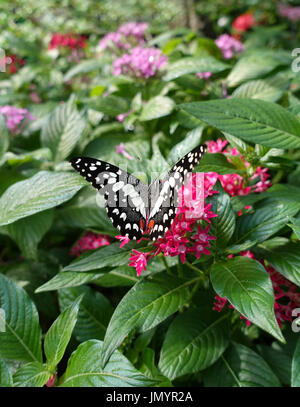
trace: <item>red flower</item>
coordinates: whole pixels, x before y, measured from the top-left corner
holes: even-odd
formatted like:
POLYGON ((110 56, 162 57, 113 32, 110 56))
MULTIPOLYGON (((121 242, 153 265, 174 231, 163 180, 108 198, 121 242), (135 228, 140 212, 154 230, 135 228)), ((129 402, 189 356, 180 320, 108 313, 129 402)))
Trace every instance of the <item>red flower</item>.
POLYGON ((63 47, 72 49, 81 48, 85 48, 86 44, 86 38, 77 34, 73 34, 69 33, 64 35, 65 34, 54 33, 52 36, 49 46, 49 49, 54 49, 59 47, 63 47))
POLYGON ((76 243, 72 248, 70 252, 70 255, 79 256, 84 252, 88 250, 93 250, 106 245, 109 245, 110 243, 107 236, 99 234, 95 234, 91 232, 86 232, 76 243))
POLYGON ((255 23, 254 17, 252 13, 246 13, 239 16, 233 21, 232 26, 234 30, 238 32, 242 32, 246 31, 252 27, 255 23))

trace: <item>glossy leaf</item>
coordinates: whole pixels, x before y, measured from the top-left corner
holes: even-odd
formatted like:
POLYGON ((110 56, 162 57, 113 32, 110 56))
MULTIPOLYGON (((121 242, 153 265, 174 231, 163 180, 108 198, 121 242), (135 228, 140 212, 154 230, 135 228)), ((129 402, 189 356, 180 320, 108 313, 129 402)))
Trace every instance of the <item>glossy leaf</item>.
POLYGON ((175 105, 173 101, 173 100, 168 97, 164 96, 157 96, 151 99, 143 106, 140 118, 141 121, 146 121, 155 119, 169 115, 172 111, 175 105))
POLYGON ((298 340, 295 351, 293 356, 292 365, 292 374, 291 383, 292 387, 300 387, 300 341, 298 338, 298 340))
POLYGON ((210 387, 280 387, 280 382, 263 358, 251 349, 241 344, 236 343, 232 343, 226 351, 214 365, 205 372, 204 380, 205 386, 210 387))
POLYGON ((228 314, 218 314, 213 311, 203 307, 198 309, 192 309, 177 316, 171 324, 168 330, 162 347, 159 364, 160 371, 171 380, 189 373, 195 373, 208 367, 216 361, 227 347, 229 339, 228 314))
POLYGON ((101 354, 103 342, 96 340, 90 340, 81 344, 71 356, 68 362, 67 368, 60 386, 65 387, 106 387, 153 386, 156 382, 148 378, 135 369, 133 365, 118 351, 114 352, 104 368, 101 362, 101 354))
POLYGON ((45 354, 47 359, 47 363, 50 371, 54 370, 62 358, 64 354, 66 348, 68 344, 76 322, 79 309, 79 305, 82 298, 80 296, 66 308, 58 317, 51 326, 47 332, 45 336, 44 347, 45 354))
POLYGON ((86 185, 86 181, 81 177, 76 174, 63 172, 55 172, 41 171, 32 177, 26 180, 18 182, 9 187, 0 198, 0 225, 4 225, 9 224, 17 220, 56 206, 70 199, 82 186, 86 185))
POLYGON ((0 387, 10 387, 13 385, 13 381, 12 376, 7 365, 4 360, 0 357, 0 387))
POLYGON ((258 261, 248 258, 239 256, 229 260, 214 264, 211 269, 211 280, 213 287, 219 296, 227 298, 230 303, 247 319, 275 337, 275 338, 284 343, 284 339, 277 323, 274 312, 274 296, 272 284, 269 276, 264 267, 258 261))
POLYGON ((224 99, 201 102, 195 102, 179 105, 180 108, 189 113, 222 131, 226 132, 249 142, 261 144, 268 147, 277 148, 300 148, 300 124, 296 117, 281 106, 266 101, 250 99, 233 98, 231 99, 224 99))
POLYGON ((0 332, 0 353, 3 358, 30 362, 34 361, 39 363, 42 359, 41 344, 41 329, 39 325, 39 320, 38 313, 34 304, 25 291, 2 274, 0 274, 0 308, 4 309, 5 315, 1 312, 0 318, 4 319, 5 327, 5 332, 0 332))
POLYGON ((36 362, 32 362, 23 366, 16 371, 13 376, 14 387, 43 387, 47 382, 51 375, 51 373, 47 370, 43 364, 36 362))
POLYGON ((154 327, 178 310, 184 304, 188 297, 189 293, 188 286, 199 280, 200 277, 189 280, 184 280, 169 276, 163 273, 159 273, 151 278, 139 281, 122 299, 115 310, 108 326, 104 341, 102 353, 102 359, 104 364, 108 360, 111 354, 122 342, 129 333, 134 329, 139 332, 143 332, 154 327))

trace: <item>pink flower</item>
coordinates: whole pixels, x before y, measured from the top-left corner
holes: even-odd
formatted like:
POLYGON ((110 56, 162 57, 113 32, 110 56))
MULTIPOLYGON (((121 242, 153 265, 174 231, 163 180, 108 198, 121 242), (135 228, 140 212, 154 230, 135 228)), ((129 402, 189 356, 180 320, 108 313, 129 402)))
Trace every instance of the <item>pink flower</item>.
POLYGON ((292 21, 296 21, 300 20, 300 6, 294 7, 289 6, 282 3, 279 3, 278 8, 279 14, 284 17, 292 21))
POLYGON ((135 37, 138 39, 143 39, 145 35, 146 30, 148 29, 148 23, 143 22, 139 23, 135 22, 130 22, 122 25, 118 28, 118 32, 126 37, 135 37))
POLYGON ((217 153, 222 152, 223 148, 228 144, 228 141, 227 140, 221 141, 223 140, 219 138, 216 143, 215 141, 210 141, 206 142, 206 144, 208 148, 208 152, 211 153, 217 153))
POLYGON ((19 108, 7 105, 0 107, 0 113, 4 116, 6 120, 6 124, 8 128, 12 133, 19 134, 23 129, 28 122, 29 121, 34 119, 33 115, 26 109, 19 108), (20 125, 21 123, 22 121, 22 125, 20 125))
POLYGON ((213 72, 199 72, 195 74, 195 76, 201 79, 203 79, 207 80, 211 77, 212 73, 213 72))
POLYGON ((130 254, 130 259, 129 266, 135 267, 137 272, 137 275, 140 276, 143 270, 146 270, 148 253, 139 252, 139 251, 133 249, 131 255, 130 254))
POLYGON ((218 37, 215 41, 216 45, 219 47, 222 52, 222 54, 225 59, 229 59, 233 57, 236 54, 241 53, 244 49, 244 48, 241 42, 231 36, 227 34, 222 34, 222 35, 218 37))
POLYGON ((110 243, 108 236, 100 234, 95 234, 91 232, 86 232, 76 243, 72 248, 70 252, 70 255, 75 256, 79 256, 84 252, 88 250, 93 250, 106 245, 109 245, 110 243))
POLYGON ((130 241, 129 237, 120 235, 116 236, 115 237, 115 238, 120 240, 121 241, 120 248, 121 248, 130 241))
POLYGON ((166 56, 162 54, 161 50, 156 48, 145 48, 139 46, 131 49, 129 54, 124 54, 119 58, 116 59, 113 64, 113 75, 129 75, 134 77, 143 78, 148 78, 156 75, 159 70, 163 67, 167 60, 166 56))
POLYGON ((122 154, 125 157, 130 160, 134 160, 134 157, 133 157, 125 151, 125 148, 123 143, 120 143, 120 145, 117 145, 116 148, 116 153, 122 154))
POLYGON ((61 47, 64 48, 76 49, 77 48, 85 48, 86 46, 86 37, 77 34, 67 33, 68 34, 53 33, 49 46, 49 50, 61 47))
POLYGON ((54 387, 55 379, 56 379, 56 375, 54 374, 53 376, 52 374, 45 385, 47 387, 54 387))
POLYGON ((113 46, 117 47, 117 48, 125 50, 130 48, 130 44, 123 41, 123 38, 120 32, 111 32, 107 34, 100 40, 99 45, 99 47, 103 49, 111 48, 113 46))

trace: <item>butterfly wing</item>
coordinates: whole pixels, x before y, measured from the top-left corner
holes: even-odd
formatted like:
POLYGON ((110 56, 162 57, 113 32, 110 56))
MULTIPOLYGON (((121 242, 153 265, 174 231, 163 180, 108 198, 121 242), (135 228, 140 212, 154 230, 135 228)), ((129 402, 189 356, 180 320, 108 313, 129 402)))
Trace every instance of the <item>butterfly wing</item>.
POLYGON ((154 240, 158 239, 164 236, 164 235, 170 227, 176 215, 177 205, 177 192, 184 182, 184 177, 188 172, 192 172, 196 165, 198 164, 206 150, 206 145, 199 145, 187 154, 174 165, 162 181, 158 180, 154 181, 149 187, 150 191, 150 196, 151 208, 148 221, 148 227, 149 235, 153 241, 154 240))
POLYGON ((87 157, 77 157, 70 160, 71 165, 81 175, 104 196, 106 203, 106 209, 108 216, 115 227, 119 230, 121 235, 129 237, 130 240, 137 240, 141 238, 146 224, 146 218, 148 202, 148 186, 143 183, 137 178, 116 166, 101 160, 87 157))

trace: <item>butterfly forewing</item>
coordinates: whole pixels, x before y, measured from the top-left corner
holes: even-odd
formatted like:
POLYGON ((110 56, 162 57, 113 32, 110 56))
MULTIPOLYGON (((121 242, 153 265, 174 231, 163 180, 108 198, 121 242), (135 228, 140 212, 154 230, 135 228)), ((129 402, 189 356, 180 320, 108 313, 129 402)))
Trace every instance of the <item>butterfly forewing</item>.
POLYGON ((199 162, 206 150, 206 144, 198 146, 187 154, 174 165, 162 181, 156 180, 149 187, 150 202, 151 206, 148 222, 149 235, 153 241, 155 240, 164 236, 164 235, 170 227, 176 215, 178 203, 178 193, 179 189, 184 183, 186 175, 191 172, 199 162))
POLYGON ((135 177, 129 174, 125 171, 116 166, 101 160, 87 157, 77 157, 70 160, 71 165, 77 171, 101 193, 104 197, 106 202, 106 210, 109 217, 115 227, 119 230, 121 235, 128 236, 130 240, 141 239, 146 223, 148 200, 148 187, 135 177))

